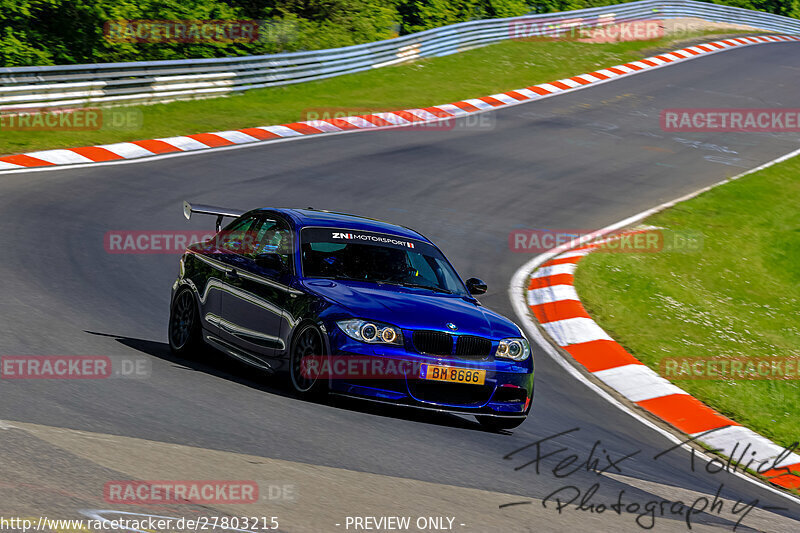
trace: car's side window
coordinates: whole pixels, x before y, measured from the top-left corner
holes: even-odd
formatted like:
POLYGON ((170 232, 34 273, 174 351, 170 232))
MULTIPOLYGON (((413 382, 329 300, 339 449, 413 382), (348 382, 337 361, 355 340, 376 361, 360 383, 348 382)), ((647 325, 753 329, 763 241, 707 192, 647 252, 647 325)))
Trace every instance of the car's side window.
POLYGON ((287 271, 292 271, 292 231, 287 222, 281 219, 255 215, 235 221, 217 235, 217 247, 225 252, 232 254, 231 260, 240 266, 249 269, 255 267, 254 262, 260 255, 272 253, 279 255, 287 271))
POLYGON ((243 255, 249 255, 253 249, 254 237, 255 233, 261 225, 262 221, 259 217, 251 216, 235 221, 223 230, 217 237, 217 243, 219 248, 228 252, 243 255))
POLYGON ((253 262, 252 266, 257 272, 269 277, 273 274, 283 274, 293 272, 293 234, 288 222, 281 218, 268 214, 260 216, 258 224, 251 227, 248 236, 250 245, 243 257, 253 262), (266 254, 277 254, 280 258, 279 262, 266 257, 263 262, 258 259, 266 254))
POLYGON ((269 219, 264 219, 261 225, 253 231, 254 245, 252 252, 252 257, 262 254, 269 253, 275 253, 281 256, 287 266, 291 260, 292 248, 292 233, 287 224, 282 221, 269 219))

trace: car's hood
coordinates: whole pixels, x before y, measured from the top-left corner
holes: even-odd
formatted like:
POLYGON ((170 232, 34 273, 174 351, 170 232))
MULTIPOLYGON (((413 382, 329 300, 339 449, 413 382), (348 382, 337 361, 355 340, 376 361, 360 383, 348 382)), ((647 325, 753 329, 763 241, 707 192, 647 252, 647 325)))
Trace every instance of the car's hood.
POLYGON ((497 338, 519 336, 519 329, 509 320, 496 313, 457 296, 438 293, 422 289, 359 282, 332 280, 306 280, 304 283, 307 289, 346 308, 354 318, 361 318, 393 324, 403 329, 428 329, 446 331, 451 331, 446 324, 451 323, 457 327, 456 333, 469 334, 497 338))

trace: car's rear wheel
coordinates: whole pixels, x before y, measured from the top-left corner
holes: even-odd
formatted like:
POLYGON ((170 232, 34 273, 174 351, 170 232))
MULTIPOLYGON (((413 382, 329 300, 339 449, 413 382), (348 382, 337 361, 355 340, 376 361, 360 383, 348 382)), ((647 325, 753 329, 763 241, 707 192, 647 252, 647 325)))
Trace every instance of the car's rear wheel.
POLYGON ((177 355, 184 356, 196 355, 198 350, 202 349, 202 337, 198 311, 194 295, 190 289, 182 289, 174 299, 170 311, 168 339, 171 351, 177 355))
POLYGON ((292 342, 290 361, 290 374, 293 387, 300 394, 306 396, 318 395, 326 391, 326 378, 321 378, 312 371, 314 367, 306 364, 304 369, 304 359, 313 356, 319 357, 324 355, 324 345, 322 335, 318 328, 312 324, 301 325, 292 342))
POLYGON ((516 428, 522 424, 526 419, 522 417, 516 418, 506 418, 487 416, 476 416, 478 422, 484 427, 492 431, 510 430, 516 428))

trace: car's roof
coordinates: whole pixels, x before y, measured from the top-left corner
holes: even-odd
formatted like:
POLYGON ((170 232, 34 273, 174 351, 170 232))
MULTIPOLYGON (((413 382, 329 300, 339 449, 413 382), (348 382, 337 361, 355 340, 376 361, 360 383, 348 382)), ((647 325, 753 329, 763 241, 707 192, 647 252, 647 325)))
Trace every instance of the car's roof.
POLYGON ((313 226, 318 227, 329 227, 383 233, 430 242, 423 235, 409 228, 383 221, 355 215, 310 209, 277 209, 263 208, 268 210, 278 211, 290 216, 299 227, 313 226))

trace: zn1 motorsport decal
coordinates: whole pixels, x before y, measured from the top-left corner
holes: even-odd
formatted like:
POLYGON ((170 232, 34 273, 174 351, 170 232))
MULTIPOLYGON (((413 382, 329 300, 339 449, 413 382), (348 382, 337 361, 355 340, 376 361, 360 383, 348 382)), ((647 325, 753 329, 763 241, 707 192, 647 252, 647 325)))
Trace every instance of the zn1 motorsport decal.
POLYGON ((357 240, 369 242, 373 242, 385 244, 389 244, 411 248, 415 247, 414 243, 385 236, 372 234, 358 233, 333 232, 331 238, 341 240, 357 240))

